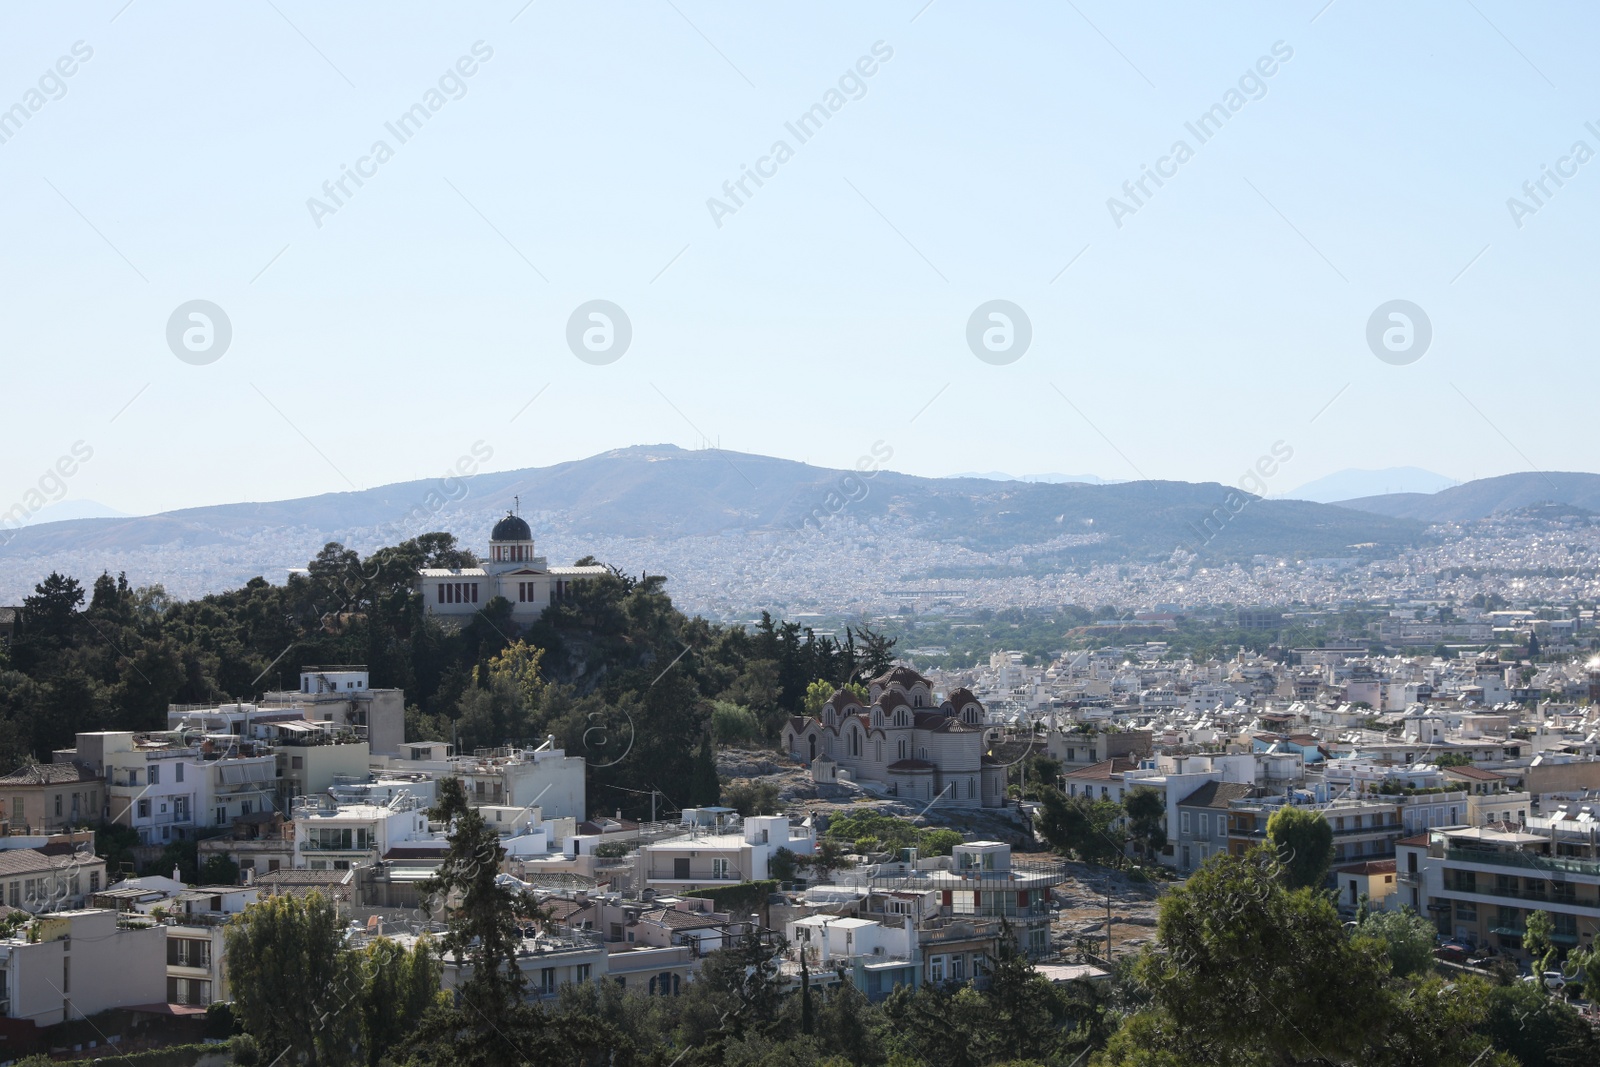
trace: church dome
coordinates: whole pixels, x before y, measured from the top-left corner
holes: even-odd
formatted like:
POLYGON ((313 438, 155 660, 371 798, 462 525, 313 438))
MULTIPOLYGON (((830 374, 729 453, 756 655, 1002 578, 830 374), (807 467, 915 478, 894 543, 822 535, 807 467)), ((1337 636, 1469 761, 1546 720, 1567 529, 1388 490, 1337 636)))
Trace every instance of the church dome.
POLYGON ((501 542, 532 541, 531 529, 525 521, 517 515, 508 513, 505 517, 498 521, 492 529, 491 542, 501 542))

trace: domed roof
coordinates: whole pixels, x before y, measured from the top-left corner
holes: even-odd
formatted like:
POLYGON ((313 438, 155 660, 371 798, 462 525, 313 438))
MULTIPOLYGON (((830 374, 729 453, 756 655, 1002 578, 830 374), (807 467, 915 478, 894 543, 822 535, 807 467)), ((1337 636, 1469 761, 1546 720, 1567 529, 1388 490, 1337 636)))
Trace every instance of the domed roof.
POLYGON ((491 541, 498 542, 531 541, 532 537, 531 530, 527 523, 517 515, 509 513, 496 523, 491 532, 491 541))

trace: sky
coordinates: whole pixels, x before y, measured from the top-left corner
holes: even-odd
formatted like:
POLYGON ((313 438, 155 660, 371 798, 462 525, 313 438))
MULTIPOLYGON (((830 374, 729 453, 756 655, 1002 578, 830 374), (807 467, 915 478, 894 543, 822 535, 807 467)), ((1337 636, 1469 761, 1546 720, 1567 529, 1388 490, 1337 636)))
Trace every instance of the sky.
POLYGON ((843 468, 892 448, 887 467, 923 476, 994 470, 1234 482, 1269 456, 1271 494, 1347 468, 1421 467, 1460 480, 1531 469, 1600 470, 1600 437, 1577 431, 1588 406, 1568 399, 1593 379, 1594 241, 1600 175, 1600 73, 1589 54, 1600 18, 1590 6, 1497 3, 1028 3, 718 4, 689 0, 605 4, 195 3, 114 2, 0 10, 0 330, 7 398, 0 426, 0 509, 92 500, 126 513, 348 490, 440 474, 471 454, 492 470, 548 465, 634 444, 711 445, 843 468))

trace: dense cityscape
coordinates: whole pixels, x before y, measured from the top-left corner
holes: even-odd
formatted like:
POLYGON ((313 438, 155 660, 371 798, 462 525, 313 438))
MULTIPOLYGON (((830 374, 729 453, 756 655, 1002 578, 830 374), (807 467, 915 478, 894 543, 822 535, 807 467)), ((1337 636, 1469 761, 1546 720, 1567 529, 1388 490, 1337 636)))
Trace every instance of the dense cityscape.
POLYGON ((1599 125, 1598 10, 1583 4, 877 2, 337 4, 96 1, 0 7, 0 280, 6 404, 0 447, 0 1067, 1600 1067, 1600 438, 1547 422, 1589 383, 1599 125))

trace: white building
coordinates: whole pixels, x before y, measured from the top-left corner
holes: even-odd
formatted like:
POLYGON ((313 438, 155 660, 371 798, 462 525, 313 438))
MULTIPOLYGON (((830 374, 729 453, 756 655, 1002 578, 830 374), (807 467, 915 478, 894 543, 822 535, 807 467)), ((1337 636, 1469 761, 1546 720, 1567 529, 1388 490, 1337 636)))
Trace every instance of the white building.
POLYGON ((159 925, 140 928, 119 928, 115 910, 89 909, 54 913, 33 919, 26 931, 0 942, 0 1017, 31 1021, 37 1026, 50 1026, 66 1020, 84 1018, 113 1008, 166 1003, 166 929, 159 925))
POLYGON ((501 747, 469 756, 440 757, 441 746, 434 746, 424 759, 373 759, 374 767, 386 775, 426 774, 434 777, 460 777, 470 806, 539 806, 545 819, 573 818, 580 821, 587 817, 585 763, 583 757, 569 756, 549 738, 537 748, 501 747))
POLYGON ((372 754, 404 755, 404 691, 396 688, 371 688, 368 668, 362 664, 360 665, 306 666, 300 672, 300 689, 265 693, 259 704, 235 703, 220 705, 170 705, 168 713, 169 730, 192 728, 209 733, 267 738, 262 729, 266 724, 303 722, 348 730, 367 742, 372 754))
POLYGON ((193 837, 198 829, 230 825, 234 817, 275 810, 276 758, 264 744, 232 736, 179 733, 94 732, 78 734, 76 748, 55 752, 55 762, 75 761, 106 779, 106 818, 137 830, 142 844, 153 845, 193 837))
POLYGON ((549 567, 545 557, 535 555, 533 537, 527 522, 510 512, 492 529, 489 557, 481 566, 470 568, 425 568, 418 574, 418 585, 427 613, 467 620, 497 595, 511 602, 513 619, 523 623, 535 621, 546 608, 568 596, 576 582, 609 574, 605 566, 549 567))
POLYGON ((782 847, 800 856, 814 853, 815 837, 809 821, 793 828, 786 816, 762 816, 745 819, 742 831, 703 833, 697 830, 684 837, 645 845, 638 849, 634 885, 664 894, 769 879, 771 857, 782 847))
POLYGON ((443 858, 449 846, 444 835, 430 832, 427 811, 408 794, 402 793, 386 804, 339 804, 330 796, 298 798, 293 811, 294 848, 293 864, 296 869, 327 870, 347 870, 354 865, 383 858, 399 847, 433 853, 443 858))

